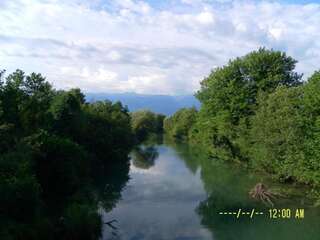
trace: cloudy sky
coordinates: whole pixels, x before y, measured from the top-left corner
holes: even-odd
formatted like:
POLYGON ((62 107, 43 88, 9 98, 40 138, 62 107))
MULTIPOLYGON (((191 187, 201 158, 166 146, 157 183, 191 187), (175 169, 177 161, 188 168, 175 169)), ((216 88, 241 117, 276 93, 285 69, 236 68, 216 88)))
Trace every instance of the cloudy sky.
POLYGON ((0 0, 0 69, 5 69, 9 72, 19 68, 27 72, 41 72, 58 88, 80 87, 87 92, 132 92, 154 94, 184 94, 193 93, 199 86, 199 82, 215 67, 223 65, 231 58, 243 55, 262 46, 285 51, 300 62, 296 69, 307 77, 320 67, 320 1, 280 1, 184 0, 11 0, 0 0))

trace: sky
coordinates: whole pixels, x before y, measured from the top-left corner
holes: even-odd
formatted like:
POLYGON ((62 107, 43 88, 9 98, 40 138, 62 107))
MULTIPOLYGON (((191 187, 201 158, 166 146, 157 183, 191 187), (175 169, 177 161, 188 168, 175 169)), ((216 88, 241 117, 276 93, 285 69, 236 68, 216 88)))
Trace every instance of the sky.
POLYGON ((320 1, 295 0, 291 1, 215 0, 65 0, 0 0, 0 69, 6 69, 9 73, 19 68, 27 73, 40 72, 58 89, 80 88, 85 92, 133 92, 147 94, 162 94, 177 95, 194 93, 199 87, 201 82, 214 68, 225 65, 229 60, 246 54, 263 46, 269 48, 284 51, 298 61, 296 70, 307 78, 316 70, 320 69, 320 1))

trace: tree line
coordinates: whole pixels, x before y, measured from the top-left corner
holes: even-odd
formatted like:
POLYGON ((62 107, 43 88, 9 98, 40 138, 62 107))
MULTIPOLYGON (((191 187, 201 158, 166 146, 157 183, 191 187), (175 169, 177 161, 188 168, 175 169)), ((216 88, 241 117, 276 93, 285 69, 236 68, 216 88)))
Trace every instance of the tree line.
POLYGON ((0 78, 0 239, 99 239, 101 232, 102 220, 97 210, 98 203, 109 211, 120 196, 121 189, 128 179, 129 164, 128 154, 133 145, 145 139, 151 131, 155 133, 162 130, 162 116, 146 111, 142 111, 135 113, 129 113, 128 109, 119 102, 102 101, 90 103, 86 102, 84 94, 78 89, 73 89, 66 91, 54 89, 50 83, 40 74, 33 73, 26 75, 21 69, 7 75, 1 70, 0 78))
POLYGON ((214 69, 207 78, 201 81, 201 89, 195 94, 201 103, 201 107, 199 111, 195 109, 182 109, 164 120, 164 128, 166 133, 176 138, 185 139, 192 143, 204 145, 213 158, 242 162, 256 169, 260 169, 274 175, 282 181, 294 181, 309 184, 315 187, 320 187, 320 72, 316 71, 307 81, 302 81, 302 75, 295 71, 297 61, 283 52, 261 48, 244 56, 229 61, 225 66, 214 69))

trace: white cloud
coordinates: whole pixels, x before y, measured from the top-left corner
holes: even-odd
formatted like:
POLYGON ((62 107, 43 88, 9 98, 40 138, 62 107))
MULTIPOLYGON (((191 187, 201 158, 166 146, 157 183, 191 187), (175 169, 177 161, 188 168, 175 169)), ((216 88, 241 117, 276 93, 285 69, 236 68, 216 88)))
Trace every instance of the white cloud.
POLYGON ((281 39, 281 37, 283 33, 283 29, 279 28, 270 28, 269 31, 273 38, 274 37, 276 40, 281 39))
POLYGON ((138 93, 146 93, 161 94, 170 93, 168 94, 173 94, 170 83, 167 78, 166 75, 162 74, 150 73, 149 74, 137 76, 133 76, 128 78, 128 86, 130 90, 134 90, 138 93))
POLYGON ((105 1, 73 0, 68 1, 56 0, 2 0, 0 4, 0 51, 1 67, 12 71, 17 68, 42 73, 59 88, 80 87, 87 91, 100 91, 114 92, 133 91, 143 93, 177 94, 194 92, 199 86, 199 82, 208 74, 213 67, 223 65, 231 58, 240 56, 261 46, 287 51, 288 54, 300 61, 296 68, 307 76, 319 68, 320 56, 320 45, 318 41, 320 37, 320 4, 294 4, 266 1, 176 0, 174 5, 170 4, 159 7, 146 1, 139 0, 110 0, 104 6, 105 1))
POLYGON ((116 61, 121 59, 121 55, 118 51, 114 50, 112 50, 108 55, 108 56, 110 59, 111 60, 116 61))
POLYGON ((205 12, 200 12, 202 13, 198 14, 197 19, 199 23, 204 24, 210 24, 214 22, 214 18, 212 13, 207 11, 203 11, 205 12))
POLYGON ((118 74, 115 72, 109 70, 102 66, 99 66, 97 70, 91 70, 89 67, 77 68, 70 66, 65 67, 61 67, 60 71, 63 74, 71 77, 71 80, 61 82, 61 87, 66 88, 72 88, 79 87, 87 89, 91 91, 104 92, 102 91, 113 90, 118 91, 121 86, 117 84, 118 80, 118 74))

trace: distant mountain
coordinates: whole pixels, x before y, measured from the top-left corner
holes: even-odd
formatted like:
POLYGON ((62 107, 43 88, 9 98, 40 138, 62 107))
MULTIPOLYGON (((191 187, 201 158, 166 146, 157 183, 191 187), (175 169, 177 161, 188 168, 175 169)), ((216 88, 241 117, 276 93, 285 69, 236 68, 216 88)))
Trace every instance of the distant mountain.
POLYGON ((185 107, 190 107, 194 106, 199 109, 200 103, 194 96, 190 95, 177 96, 163 95, 151 95, 131 93, 87 93, 86 96, 87 101, 91 102, 96 101, 102 100, 121 101, 125 105, 127 105, 130 111, 135 111, 141 109, 148 109, 152 111, 157 113, 161 113, 167 115, 171 115, 179 109, 185 107))

